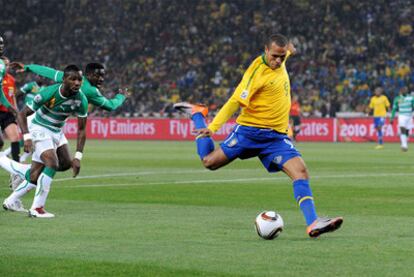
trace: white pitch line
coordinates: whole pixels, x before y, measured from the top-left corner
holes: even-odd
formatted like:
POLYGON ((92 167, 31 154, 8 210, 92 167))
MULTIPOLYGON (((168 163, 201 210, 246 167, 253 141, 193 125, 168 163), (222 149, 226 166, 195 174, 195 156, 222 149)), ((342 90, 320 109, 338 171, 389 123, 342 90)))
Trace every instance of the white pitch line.
MULTIPOLYGON (((54 179, 54 182, 73 181, 84 179, 110 178, 115 177, 127 177, 142 176, 151 175, 174 174, 184 174, 201 173, 205 173, 212 174, 212 171, 206 169, 198 170, 185 170, 177 171, 173 169, 170 170, 172 171, 155 171, 133 172, 119 173, 107 174, 95 175, 79 176, 75 178, 71 177, 62 178, 58 178, 54 179)), ((259 168, 257 169, 229 169, 232 171, 236 171, 240 172, 247 171, 263 171, 259 168)))
MULTIPOLYGON (((175 181, 156 182, 142 183, 138 183, 138 182, 126 184, 127 183, 115 184, 100 184, 78 185, 71 185, 64 188, 77 188, 100 187, 114 187, 135 186, 158 185, 163 185, 188 184, 211 183, 240 183, 244 182, 265 181, 284 181, 288 180, 288 176, 282 176, 280 177, 271 177, 249 178, 227 179, 213 179, 215 180, 207 179, 197 180, 175 181)), ((352 174, 354 175, 347 174, 325 175, 316 176, 312 176, 311 179, 330 179, 334 178, 338 179, 357 178, 383 177, 413 176, 414 176, 414 173, 388 173, 377 174, 371 173, 373 174, 352 174)))

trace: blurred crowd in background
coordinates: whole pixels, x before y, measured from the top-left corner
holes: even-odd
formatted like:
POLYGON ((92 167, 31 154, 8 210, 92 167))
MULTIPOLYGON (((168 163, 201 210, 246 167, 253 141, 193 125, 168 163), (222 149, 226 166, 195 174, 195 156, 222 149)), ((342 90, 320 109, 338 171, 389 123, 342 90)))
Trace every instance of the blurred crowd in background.
MULTIPOLYGON (((304 116, 335 116, 336 112, 364 112, 375 87, 381 85, 391 102, 402 86, 407 86, 414 92, 414 73, 412 62, 414 46, 413 24, 414 4, 413 0, 385 1, 300 0, 294 1, 272 0, 199 0, 128 0, 109 0, 103 1, 83 0, 50 1, 32 0, 0 0, 2 14, 0 18, 1 34, 5 40, 6 48, 5 54, 13 61, 42 64, 61 69, 67 64, 74 63, 83 67, 90 62, 102 62, 108 69, 103 91, 110 98, 118 88, 128 87, 133 93, 131 98, 118 110, 109 114, 99 110, 94 113, 100 116, 171 116, 173 102, 188 101, 207 104, 213 112, 220 108, 233 92, 250 62, 263 51, 266 34, 281 33, 289 37, 298 50, 298 54, 288 59, 287 66, 291 80, 292 94, 298 95, 304 116)), ((17 78, 20 85, 35 78, 31 73, 17 78)))

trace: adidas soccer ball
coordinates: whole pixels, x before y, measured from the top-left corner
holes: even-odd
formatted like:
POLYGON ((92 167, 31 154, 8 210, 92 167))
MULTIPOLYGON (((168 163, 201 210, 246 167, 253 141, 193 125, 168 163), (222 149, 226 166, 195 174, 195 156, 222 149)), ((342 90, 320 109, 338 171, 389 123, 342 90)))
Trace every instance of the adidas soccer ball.
POLYGON ((259 214, 256 218, 255 223, 255 227, 258 235, 264 239, 269 240, 273 239, 279 236, 282 231, 283 231, 284 223, 282 218, 279 214, 274 211, 264 211, 259 214))

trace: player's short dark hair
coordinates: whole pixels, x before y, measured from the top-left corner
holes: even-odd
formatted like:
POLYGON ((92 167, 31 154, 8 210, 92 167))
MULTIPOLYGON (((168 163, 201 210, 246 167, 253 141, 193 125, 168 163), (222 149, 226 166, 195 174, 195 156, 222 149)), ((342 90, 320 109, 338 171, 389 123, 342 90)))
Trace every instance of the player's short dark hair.
POLYGON ((85 70, 85 74, 87 75, 91 73, 95 73, 97 69, 98 71, 105 68, 104 67, 101 63, 90 63, 86 65, 85 70))
POLYGON ((63 71, 64 73, 64 77, 65 77, 71 73, 78 72, 76 73, 81 73, 81 71, 79 67, 76 65, 72 64, 67 66, 66 66, 63 71))
POLYGON ((277 45, 281 47, 285 47, 289 42, 288 38, 285 36, 281 34, 273 34, 269 36, 268 36, 265 42, 265 45, 269 47, 270 47, 272 43, 275 43, 277 45))

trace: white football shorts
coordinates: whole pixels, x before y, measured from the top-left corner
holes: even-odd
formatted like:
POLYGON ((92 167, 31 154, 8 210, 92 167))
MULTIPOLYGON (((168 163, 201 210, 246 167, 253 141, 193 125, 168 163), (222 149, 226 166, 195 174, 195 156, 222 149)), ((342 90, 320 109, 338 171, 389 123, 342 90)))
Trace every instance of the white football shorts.
POLYGON ((398 125, 399 127, 403 127, 408 130, 411 130, 412 126, 412 116, 410 115, 399 115, 398 118, 398 125))
POLYGON ((31 135, 34 146, 34 151, 32 156, 32 160, 39 163, 44 163, 41 159, 41 154, 47 150, 53 149, 55 150, 61 146, 68 143, 67 139, 62 131, 56 133, 46 128, 36 124, 30 123, 29 126, 29 131, 31 135))

